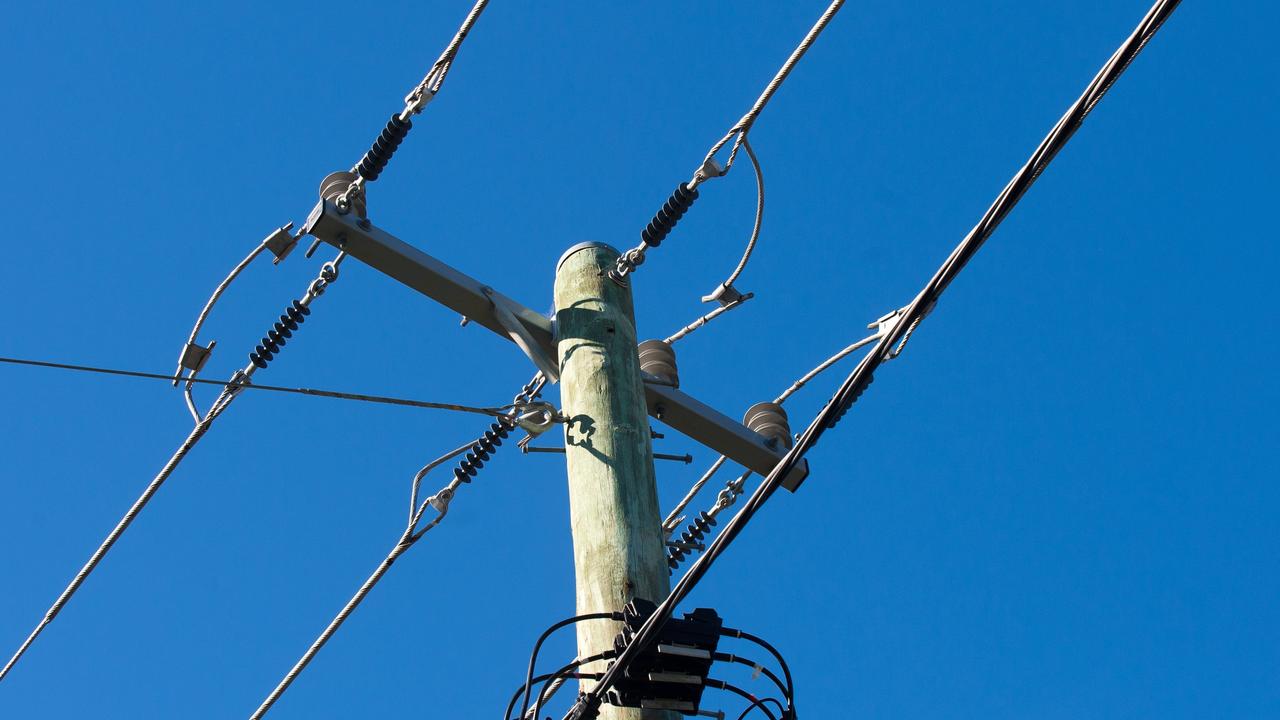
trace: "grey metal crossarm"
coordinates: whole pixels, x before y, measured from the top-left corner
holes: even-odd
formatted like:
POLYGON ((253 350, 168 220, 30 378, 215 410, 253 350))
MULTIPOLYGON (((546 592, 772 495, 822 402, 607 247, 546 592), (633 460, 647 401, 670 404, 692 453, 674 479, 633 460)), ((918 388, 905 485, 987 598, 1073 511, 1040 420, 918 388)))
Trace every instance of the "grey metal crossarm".
MULTIPOLYGON (((530 347, 521 347, 539 367, 556 356, 554 335, 551 320, 383 230, 353 213, 342 213, 332 201, 321 200, 308 218, 303 232, 343 250, 347 254, 449 308, 507 340, 521 337, 533 342, 530 347), (514 332, 510 326, 513 320, 523 332, 514 332)), ((786 448, 773 448, 766 438, 678 389, 645 378, 647 413, 690 438, 761 475, 767 475, 782 457, 786 448)), ((793 491, 808 474, 807 464, 797 467, 783 485, 793 491)))

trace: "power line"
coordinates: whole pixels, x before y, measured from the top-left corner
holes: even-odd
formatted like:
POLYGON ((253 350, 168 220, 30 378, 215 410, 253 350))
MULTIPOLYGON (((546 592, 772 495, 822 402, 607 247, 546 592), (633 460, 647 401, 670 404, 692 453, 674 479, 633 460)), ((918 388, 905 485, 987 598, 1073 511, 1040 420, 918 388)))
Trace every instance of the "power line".
POLYGON ((408 522, 402 534, 386 557, 252 714, 250 720, 260 720, 271 708, 381 579, 394 562, 428 532, 442 522, 448 513, 451 502, 460 486, 469 483, 513 429, 521 427, 534 434, 546 431, 555 421, 546 404, 532 405, 545 381, 539 374, 524 387, 515 399, 517 407, 533 406, 520 414, 512 413, 499 418, 478 438, 435 459, 416 473, 411 485, 408 522), (465 457, 453 470, 453 478, 437 492, 423 500, 418 500, 421 481, 431 470, 465 453, 465 457), (429 507, 438 513, 428 522, 421 524, 429 507))
POLYGON ((179 375, 172 375, 25 359, 0 357, 0 363, 49 368, 139 378, 186 382, 227 387, 304 395, 309 396, 420 408, 456 411, 498 417, 506 414, 502 408, 490 408, 422 401, 402 398, 307 388, 297 388, 246 383, 242 380, 233 379, 225 381, 191 378, 179 375))
MULTIPOLYGON (((658 246, 698 197, 697 187, 707 180, 727 174, 733 165, 739 150, 745 148, 755 170, 757 185, 757 209, 753 230, 742 258, 726 280, 710 295, 703 297, 703 302, 718 301, 727 308, 742 295, 731 286, 744 269, 754 249, 759 236, 764 203, 764 181, 759 162, 750 146, 747 136, 763 109, 800 60, 844 4, 844 0, 833 0, 777 72, 751 107, 710 150, 690 180, 680 185, 645 229, 640 244, 622 254, 609 274, 616 282, 624 282, 627 275, 643 263, 648 249, 658 246), (715 160, 715 155, 732 139, 734 143, 723 168, 715 160)), ((704 323, 689 326, 684 334, 700 326, 704 323)))
POLYGON ((686 597, 780 485, 782 481, 828 429, 834 426, 872 381, 874 371, 888 357, 895 343, 904 341, 933 306, 940 295, 1067 142, 1085 118, 1179 4, 1180 0, 1157 0, 1127 40, 1120 46, 986 212, 903 313, 901 318, 852 371, 837 392, 742 507, 684 575, 596 685, 582 696, 566 718, 589 714, 601 704, 605 692, 641 651, 648 647, 671 616, 676 605, 686 597))
MULTIPOLYGON (((206 433, 214 422, 229 406, 247 384, 258 367, 251 364, 238 372, 231 382, 225 383, 222 391, 203 417, 197 414, 195 426, 168 461, 91 556, 0 672, 0 682, 4 679, 36 639, 60 612, 117 541, 193 447, 206 433)), ((313 280, 302 300, 295 301, 295 307, 306 309, 337 277, 336 263, 325 263, 317 278, 313 280)), ((58 364, 17 360, 5 358, 5 362, 52 367, 63 367, 58 364)), ((110 371, 110 374, 133 374, 126 371, 110 371)), ((65 366, 74 369, 87 369, 80 366, 65 366)), ((165 379, 173 377, 159 376, 165 379)))

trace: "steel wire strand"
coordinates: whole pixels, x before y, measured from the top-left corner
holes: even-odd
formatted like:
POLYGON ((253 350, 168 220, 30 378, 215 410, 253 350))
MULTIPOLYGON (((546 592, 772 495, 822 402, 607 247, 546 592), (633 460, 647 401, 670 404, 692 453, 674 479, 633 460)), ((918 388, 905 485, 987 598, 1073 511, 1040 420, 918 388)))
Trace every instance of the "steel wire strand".
POLYGON ((224 381, 108 368, 16 358, 0 357, 0 363, 95 373, 136 378, 172 381, 176 380, 225 387, 236 386, 245 389, 295 394, 317 397, 412 407, 426 409, 437 409, 500 417, 506 413, 500 408, 490 408, 447 403, 440 403, 393 397, 308 388, 301 388, 256 384, 242 384, 240 380, 234 379, 224 381))
POLYGON ((857 341, 841 350, 824 361, 797 380, 774 400, 774 403, 782 404, 792 395, 820 374, 846 357, 876 340, 881 336, 877 333, 857 341))
MULTIPOLYGON (((248 253, 217 286, 201 310, 189 335, 187 343, 191 344, 195 343, 199 332, 215 304, 231 283, 243 270, 267 248, 267 241, 263 240, 248 253)), ((183 365, 179 363, 174 374, 181 375, 183 365)), ((178 384, 175 380, 174 385, 178 384)))
POLYGON ((74 577, 19 648, 0 671, 0 682, 4 679, 37 638, 61 611, 116 542, 132 523, 163 484, 195 445, 206 433, 214 421, 229 404, 236 394, 236 389, 227 388, 222 395, 227 399, 222 402, 194 427, 179 447, 74 577))
MULTIPOLYGON (((416 474, 411 484, 410 516, 404 531, 387 556, 269 694, 249 719, 258 720, 267 713, 354 611, 397 559, 444 519, 458 488, 483 465, 483 459, 477 463, 473 454, 482 441, 477 440, 450 451, 430 462, 416 474), (421 481, 429 471, 464 453, 469 453, 463 465, 473 468, 471 474, 455 468, 454 478, 435 494, 416 504, 421 481), (438 514, 427 523, 419 527, 428 508, 435 508, 438 514)), ((501 425, 506 429, 500 438, 516 426, 514 420, 504 416, 491 427, 496 428, 501 425)), ((536 392, 528 392, 530 401, 536 396, 536 392)), ((491 450, 484 453, 485 459, 491 450)))
POLYGON ((732 286, 744 270, 757 244, 761 229, 765 198, 764 178, 760 164, 749 142, 744 135, 743 140, 743 146, 753 167, 757 186, 757 207, 752 231, 742 257, 736 267, 722 284, 724 286, 732 286))
POLYGON ((670 537, 671 533, 675 530, 684 519, 680 514, 692 501, 710 479, 723 465, 728 458, 722 454, 692 486, 684 497, 668 515, 661 525, 666 537, 670 537))
POLYGON ((642 232, 643 242, 622 254, 610 274, 615 281, 624 282, 627 275, 643 263, 649 247, 658 245, 698 196, 697 187, 708 179, 725 176, 731 169, 741 148, 745 147, 757 173, 758 194, 756 227, 743 258, 738 267, 731 275, 731 280, 707 298, 716 299, 741 272, 755 245, 759 232, 759 223, 763 210, 763 178, 758 161, 749 145, 747 135, 761 112, 801 58, 805 54, 842 6, 845 0, 836 0, 831 3, 784 63, 746 114, 739 119, 721 139, 714 144, 688 182, 680 184, 673 196, 650 224, 650 230, 656 226, 662 230, 654 241, 642 232), (733 144, 723 169, 715 162, 715 156, 732 138, 733 144), (670 207, 676 207, 679 212, 668 212, 670 207))
POLYGON ((893 347, 922 317, 996 227, 995 219, 1002 219, 1070 137, 1076 127, 1178 5, 1181 0, 1158 0, 1139 24, 1059 122, 979 223, 961 242, 921 292, 903 312, 901 318, 877 343, 872 352, 866 354, 792 447, 757 488, 741 509, 726 525, 636 633, 633 640, 606 671, 603 678, 578 703, 598 703, 617 677, 654 638, 669 619, 676 605, 684 599, 762 506, 773 494, 787 475, 830 427, 834 425, 870 384, 875 370, 890 354, 893 347))
MULTIPOLYGON (((0 682, 4 679, 37 638, 60 612, 163 484, 195 445, 206 433, 214 421, 228 408, 257 369, 251 363, 244 370, 239 370, 225 386, 204 417, 199 418, 187 437, 160 471, 95 551, 15 653, 0 671, 0 682)), ((336 259, 322 266, 319 277, 312 281, 301 303, 308 304, 325 292, 326 287, 337 278, 337 268, 345 254, 341 252, 336 259)), ((21 364, 36 364, 28 361, 21 364)))
MULTIPOLYGON (((722 174, 727 173, 732 166, 737 150, 745 141, 745 137, 762 111, 799 61, 810 48, 844 4, 844 0, 833 0, 778 71, 752 106, 742 118, 732 126, 725 136, 712 147, 705 157, 703 167, 732 139, 736 138, 734 146, 722 174)), ((706 179, 707 175, 701 178, 695 175, 695 185, 706 179)))
MULTIPOLYGON (((744 145, 755 172, 757 187, 757 206, 752 230, 740 261, 735 268, 713 293, 702 298, 703 303, 720 299, 721 294, 732 288, 734 282, 740 277, 752 255, 757 244, 761 229, 764 204, 764 183, 762 171, 757 158, 749 143, 744 139, 744 145)), ((672 335, 665 340, 668 344, 672 344, 727 312, 737 308, 755 296, 749 292, 736 295, 732 300, 722 302, 720 306, 708 313, 701 316, 672 335)))

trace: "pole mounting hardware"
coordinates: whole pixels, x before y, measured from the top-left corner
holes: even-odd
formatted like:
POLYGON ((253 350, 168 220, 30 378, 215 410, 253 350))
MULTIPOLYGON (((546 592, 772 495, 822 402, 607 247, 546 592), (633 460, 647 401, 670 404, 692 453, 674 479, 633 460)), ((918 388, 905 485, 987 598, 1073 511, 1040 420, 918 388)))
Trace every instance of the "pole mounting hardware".
POLYGON ((518 319, 506 298, 496 293, 491 287, 485 286, 482 291, 492 304, 495 318, 509 337, 550 381, 557 382, 559 378, 559 368, 554 359, 547 354, 518 319))

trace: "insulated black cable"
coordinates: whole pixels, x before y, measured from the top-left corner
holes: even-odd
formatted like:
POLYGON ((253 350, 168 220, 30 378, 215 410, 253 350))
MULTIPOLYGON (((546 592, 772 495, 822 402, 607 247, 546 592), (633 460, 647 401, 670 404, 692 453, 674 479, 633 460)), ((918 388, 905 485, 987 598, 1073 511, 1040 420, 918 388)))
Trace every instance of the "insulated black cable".
POLYGON ((529 659, 524 696, 519 717, 523 717, 527 712, 537 657, 542 645, 549 636, 558 630, 582 621, 607 619, 618 620, 624 619, 621 612, 598 612, 577 615, 557 622, 544 630, 535 643, 529 659))
MULTIPOLYGON (((544 685, 538 694, 532 713, 531 720, 539 719, 543 703, 550 699, 548 691, 560 677, 577 677, 589 679, 597 679, 601 678, 601 673, 571 673, 572 670, 587 662, 575 660, 556 671, 544 685)), ((528 712, 523 710, 518 720, 524 720, 528 712)), ((604 656, 612 656, 616 653, 608 652, 600 654, 604 656)))
POLYGON ((901 319, 860 362, 792 447, 757 488, 738 513, 733 517, 636 633, 633 639, 594 687, 579 699, 578 708, 598 708, 604 694, 637 654, 651 643, 671 616, 676 605, 684 599, 803 457, 829 428, 833 427, 870 384, 874 373, 895 344, 906 339, 944 290, 1063 146, 1091 110, 1123 72, 1178 5, 1181 0, 1157 0, 1131 35, 1112 56, 1078 99, 1057 124, 975 227, 962 241, 921 292, 905 310, 901 319))
MULTIPOLYGON (((745 699, 752 704, 747 708, 747 712, 758 707, 763 712, 772 720, 780 720, 763 704, 770 699, 758 699, 754 696, 746 691, 731 684, 717 679, 709 678, 705 682, 706 686, 713 688, 727 690, 736 694, 745 699)), ((785 709, 783 713, 785 718, 785 709)))
POLYGON ((794 710, 795 694, 792 676, 789 666, 782 654, 770 643, 755 635, 735 628, 722 627, 719 633, 723 636, 741 639, 756 644, 771 654, 778 663, 786 680, 786 694, 794 710))
MULTIPOLYGON (((525 688, 556 678, 556 673, 547 673, 528 680, 517 688, 515 692, 511 693, 511 702, 507 702, 507 710, 503 715, 503 720, 518 720, 518 717, 523 717, 530 712, 526 711, 515 717, 511 717, 511 712, 516 709, 516 701, 520 699, 520 694, 525 692, 525 688)), ((611 659, 614 654, 612 650, 602 651, 583 659, 573 661, 573 666, 580 667, 591 662, 611 659)))
POLYGON ((717 661, 734 663, 749 667, 768 678, 788 700, 794 715, 794 700, 789 689, 778 676, 768 668, 752 660, 731 653, 715 652, 712 659, 717 661))
POLYGON ((244 389, 252 389, 301 395, 430 409, 439 409, 501 417, 506 414, 499 408, 486 408, 444 403, 438 403, 391 397, 306 388, 298 388, 246 383, 242 381, 222 381, 135 371, 4 357, 0 357, 1 363, 77 371, 138 378, 178 381, 227 387, 235 386, 244 389))
POLYGON ((743 720, 749 715, 751 711, 758 708, 767 711, 764 707, 764 703, 773 702, 778 706, 781 716, 784 720, 794 719, 794 709, 789 716, 786 709, 778 699, 772 697, 768 697, 753 701, 738 717, 737 720, 743 720))

